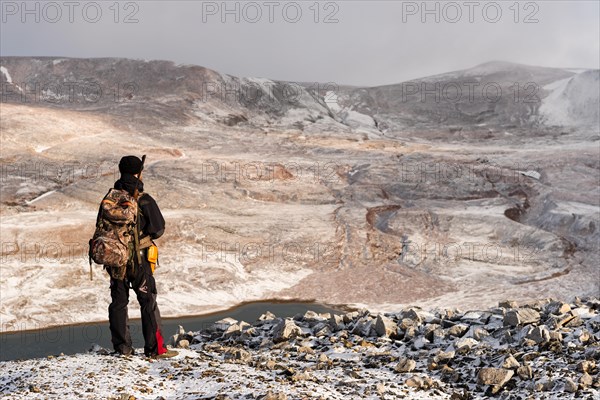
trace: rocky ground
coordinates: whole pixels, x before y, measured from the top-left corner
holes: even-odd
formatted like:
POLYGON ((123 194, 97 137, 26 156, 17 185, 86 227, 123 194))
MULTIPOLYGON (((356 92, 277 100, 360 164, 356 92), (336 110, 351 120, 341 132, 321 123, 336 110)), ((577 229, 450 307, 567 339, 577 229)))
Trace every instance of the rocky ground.
POLYGON ((169 360, 149 360, 140 356, 118 357, 97 346, 86 354, 0 363, 0 394, 11 399, 53 398, 170 399, 441 399, 463 400, 495 397, 502 399, 600 399, 600 298, 585 298, 569 303, 547 300, 521 304, 511 301, 503 301, 496 307, 480 311, 461 311, 454 308, 429 312, 413 306, 394 313, 377 314, 364 310, 337 315, 310 312, 284 319, 267 312, 252 324, 227 318, 199 332, 186 332, 183 328, 171 338, 171 344, 179 348, 179 355, 169 360))

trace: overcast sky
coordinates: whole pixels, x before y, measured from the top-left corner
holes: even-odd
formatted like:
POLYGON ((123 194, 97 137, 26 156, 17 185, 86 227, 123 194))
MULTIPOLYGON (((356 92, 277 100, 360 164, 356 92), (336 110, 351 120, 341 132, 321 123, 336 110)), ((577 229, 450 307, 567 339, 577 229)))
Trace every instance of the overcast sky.
POLYGON ((185 64, 197 64, 228 74, 307 82, 334 82, 340 84, 369 85, 388 84, 469 67, 492 60, 508 61, 541 66, 600 68, 600 10, 598 1, 482 1, 428 2, 425 9, 420 1, 284 1, 228 2, 224 8, 221 1, 123 1, 115 8, 115 1, 60 1, 53 2, 29 1, 24 8, 22 2, 1 0, 0 55, 8 56, 123 57, 141 59, 163 59, 185 64))

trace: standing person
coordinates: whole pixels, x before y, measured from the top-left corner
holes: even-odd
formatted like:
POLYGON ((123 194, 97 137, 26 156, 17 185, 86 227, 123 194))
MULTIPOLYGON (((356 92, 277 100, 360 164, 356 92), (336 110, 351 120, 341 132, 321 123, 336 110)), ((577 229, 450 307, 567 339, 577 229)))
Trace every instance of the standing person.
MULTIPOLYGON (((141 257, 131 257, 124 274, 110 267, 106 268, 111 276, 110 283, 111 297, 112 301, 109 307, 109 320, 113 346, 116 352, 125 355, 134 354, 128 323, 128 313, 129 289, 133 288, 141 309, 142 329, 145 343, 144 353, 147 357, 162 358, 176 356, 177 352, 167 349, 161 329, 161 319, 159 309, 156 301, 157 293, 155 280, 153 274, 155 264, 149 262, 148 257, 149 247, 154 246, 153 239, 157 239, 163 235, 165 227, 165 221, 155 200, 148 194, 144 193, 142 179, 143 161, 135 156, 124 156, 119 163, 120 178, 115 182, 114 189, 123 190, 137 199, 139 211, 136 226, 138 230, 139 242, 138 249, 141 257)), ((97 218, 100 219, 102 208, 97 218)))

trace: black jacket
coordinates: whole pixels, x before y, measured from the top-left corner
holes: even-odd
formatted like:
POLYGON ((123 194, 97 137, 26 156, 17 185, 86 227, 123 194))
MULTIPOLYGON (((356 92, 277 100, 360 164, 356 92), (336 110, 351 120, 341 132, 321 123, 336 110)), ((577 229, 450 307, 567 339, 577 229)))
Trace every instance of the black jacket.
POLYGON ((141 210, 140 221, 141 238, 148 235, 153 239, 157 239, 163 235, 165 228, 165 221, 155 200, 148 194, 144 194, 141 198, 140 196, 138 203, 141 210))
MULTIPOLYGON (((148 235, 153 239, 157 239, 163 235, 165 227, 165 220, 155 200, 149 194, 143 193, 143 183, 141 180, 137 187, 140 194, 138 198, 138 203, 141 213, 139 222, 140 232, 140 239, 148 235)), ((132 195, 135 189, 137 178, 132 175, 127 174, 123 174, 120 179, 115 182, 114 187, 116 189, 125 190, 132 195)), ((101 210, 100 210, 97 218, 99 218, 101 210)))

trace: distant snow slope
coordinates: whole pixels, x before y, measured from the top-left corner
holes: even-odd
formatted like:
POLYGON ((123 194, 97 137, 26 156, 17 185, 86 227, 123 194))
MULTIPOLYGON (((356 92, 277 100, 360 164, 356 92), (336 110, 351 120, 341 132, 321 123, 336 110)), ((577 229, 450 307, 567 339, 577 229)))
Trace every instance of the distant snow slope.
POLYGON ((598 126, 599 121, 600 97, 600 70, 588 70, 577 74, 570 78, 559 80, 543 87, 545 90, 549 90, 550 94, 544 99, 540 108, 540 113, 548 125, 571 126, 598 126))
POLYGON ((6 67, 2 66, 0 66, 0 72, 5 76, 6 80, 8 83, 12 83, 12 78, 8 71, 6 67))
POLYGON ((18 90, 22 92, 22 88, 20 86, 13 83, 12 77, 9 72, 7 68, 3 66, 0 66, 0 72, 4 75, 5 79, 8 84, 13 84, 18 90))

